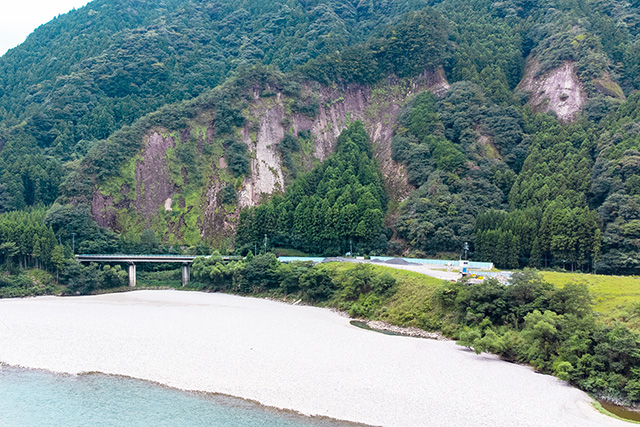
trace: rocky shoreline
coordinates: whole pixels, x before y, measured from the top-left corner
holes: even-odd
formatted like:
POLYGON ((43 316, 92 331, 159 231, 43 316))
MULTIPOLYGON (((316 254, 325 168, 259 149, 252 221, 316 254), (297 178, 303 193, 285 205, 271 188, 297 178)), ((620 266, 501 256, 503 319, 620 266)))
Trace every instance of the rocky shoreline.
POLYGON ((447 338, 438 332, 429 332, 416 327, 403 327, 395 325, 382 321, 375 321, 362 319, 358 319, 370 328, 377 331, 391 332, 392 333, 404 336, 429 339, 441 341, 451 341, 447 338))

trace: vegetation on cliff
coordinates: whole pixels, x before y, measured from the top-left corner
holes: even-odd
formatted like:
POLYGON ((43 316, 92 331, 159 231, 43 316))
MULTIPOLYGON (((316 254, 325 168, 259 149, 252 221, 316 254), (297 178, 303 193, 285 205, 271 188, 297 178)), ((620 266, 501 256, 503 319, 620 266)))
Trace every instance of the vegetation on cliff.
POLYGON ((377 163, 373 158, 370 140, 361 122, 356 122, 343 132, 338 139, 335 153, 320 165, 307 174, 301 175, 289 187, 283 197, 277 195, 270 201, 257 207, 243 210, 240 214, 236 238, 240 253, 252 250, 254 243, 262 240, 264 235, 269 238, 272 246, 299 249, 313 253, 335 255, 349 251, 351 246, 360 252, 386 251, 388 237, 384 233, 384 220, 387 204, 387 197, 377 163))
MULTIPOLYGON (((509 360, 530 364, 597 395, 629 403, 640 403, 638 312, 635 279, 570 276, 547 272, 542 277, 528 270, 514 274, 512 287, 488 280, 481 284, 445 283, 424 276, 369 265, 281 263, 270 253, 254 256, 252 250, 267 235, 269 245, 330 256, 347 252, 432 254, 457 252, 470 241, 472 259, 492 261, 500 268, 550 268, 636 275, 640 270, 640 11, 637 2, 536 0, 349 1, 169 0, 150 2, 97 0, 36 30, 25 43, 0 58, 0 297, 113 290, 127 285, 122 266, 81 265, 72 259, 72 252, 184 253, 206 255, 214 249, 249 256, 226 264, 217 254, 193 262, 193 289, 285 297, 338 308, 356 316, 440 331, 479 351, 491 351, 509 360), (552 94, 532 95, 530 81, 544 81, 558 69, 566 71, 552 94), (575 91, 584 97, 583 109, 555 117, 549 103, 564 103, 575 91), (402 192, 390 184, 401 180, 402 192)), ((180 273, 160 265, 140 267, 141 281, 157 287, 178 283, 180 273)))
MULTIPOLYGON (((65 246, 73 232, 80 250, 107 252, 144 247, 143 240, 162 242, 169 247, 211 245, 227 251, 234 247, 233 234, 240 223, 236 248, 261 241, 265 232, 274 244, 319 253, 344 253, 350 240, 362 251, 423 253, 457 252, 464 241, 471 242, 473 258, 493 261, 500 267, 554 267, 630 274, 638 271, 638 174, 637 165, 638 43, 640 14, 636 5, 617 1, 572 3, 552 1, 506 2, 447 0, 440 2, 335 2, 200 2, 169 0, 145 5, 122 0, 115 2, 95 1, 38 29, 26 43, 0 58, 0 177, 0 212, 50 206, 45 223, 65 246), (354 186, 369 187, 374 201, 349 219, 354 228, 335 229, 348 205, 358 206, 362 195, 352 188, 349 203, 336 207, 339 197, 318 185, 320 174, 345 167, 321 147, 310 131, 294 132, 293 120, 311 120, 326 111, 342 113, 345 126, 351 123, 349 107, 331 110, 326 105, 341 105, 345 93, 359 87, 368 106, 360 111, 371 139, 377 133, 392 133, 390 150, 362 145, 369 158, 368 174, 377 177, 374 184, 353 165, 354 186), (568 62, 575 65, 576 81, 589 98, 580 116, 571 124, 533 110, 521 85, 524 77, 541 78, 568 62), (247 195, 247 184, 263 159, 250 145, 260 140, 259 109, 271 111, 274 104, 285 111, 279 119, 286 136, 272 150, 282 171, 269 193, 247 195), (143 156, 149 134, 161 135, 166 146, 157 156, 167 170, 167 188, 156 188, 139 169, 149 161, 149 171, 158 165, 143 156), (392 170, 407 181, 404 193, 388 193, 390 176, 380 176, 371 154, 389 156, 395 160, 392 170), (443 78, 437 94, 421 93, 421 79, 443 78), (263 204, 239 215, 238 207, 259 203, 263 204), (298 210, 305 221, 292 220, 298 210), (320 101, 322 91, 334 97, 320 101), (157 202, 160 189, 168 194, 157 202), (113 230, 101 229, 93 219, 113 230), (400 91, 403 96, 381 96, 400 91)), ((325 134, 340 132, 325 122, 325 134)), ((340 187, 344 182, 336 177, 325 179, 340 187)), ((5 254, 2 261, 21 264, 5 254)), ((4 236, 1 245, 11 245, 12 240, 4 236)))

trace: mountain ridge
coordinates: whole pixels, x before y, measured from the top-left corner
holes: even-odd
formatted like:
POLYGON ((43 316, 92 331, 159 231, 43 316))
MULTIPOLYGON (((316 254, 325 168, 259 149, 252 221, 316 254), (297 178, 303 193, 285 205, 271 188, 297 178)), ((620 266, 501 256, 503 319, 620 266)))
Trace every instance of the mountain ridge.
POLYGON ((390 252, 420 254, 457 251, 465 240, 489 248, 477 236, 501 236, 509 256, 477 251, 477 257, 498 256, 503 266, 560 263, 573 256, 582 268, 598 263, 629 271, 640 267, 634 256, 635 151, 635 134, 612 118, 636 102, 633 93, 638 84, 636 58, 640 18, 636 5, 617 1, 572 3, 544 0, 534 2, 386 1, 374 10, 372 2, 298 1, 166 1, 156 5, 123 0, 115 4, 96 1, 41 28, 25 44, 0 59, 0 79, 5 89, 0 96, 0 177, 0 210, 21 209, 41 203, 80 212, 89 207, 98 223, 116 230, 127 241, 135 242, 148 230, 170 244, 231 246, 239 211, 267 201, 274 194, 283 194, 295 180, 329 157, 341 132, 357 120, 364 122, 385 179, 390 202, 385 221, 390 252), (600 237, 585 250, 569 235, 565 244, 536 241, 530 235, 551 205, 568 217, 587 207, 585 221, 598 211, 600 237), (526 216, 533 225, 518 230, 508 221, 478 229, 478 214, 492 209, 526 216), (46 60, 15 73, 10 68, 39 58, 63 60, 57 47, 44 55, 39 44, 46 37, 77 52, 63 68, 46 60), (609 215, 612 200, 623 200, 626 211, 609 215), (432 84, 439 88, 437 98, 421 96, 432 84), (84 38, 93 42, 82 52, 75 46, 84 38))

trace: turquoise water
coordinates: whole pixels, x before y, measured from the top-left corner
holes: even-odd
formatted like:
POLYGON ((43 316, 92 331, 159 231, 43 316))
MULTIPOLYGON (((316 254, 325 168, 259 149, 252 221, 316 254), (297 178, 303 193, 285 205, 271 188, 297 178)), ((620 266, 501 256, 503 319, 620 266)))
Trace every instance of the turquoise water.
POLYGON ((51 374, 46 372, 0 367, 0 426, 6 427, 43 426, 199 426, 311 427, 340 427, 352 424, 330 420, 305 417, 269 409, 247 401, 223 396, 183 392, 132 379, 96 374, 91 374, 76 376, 51 374))

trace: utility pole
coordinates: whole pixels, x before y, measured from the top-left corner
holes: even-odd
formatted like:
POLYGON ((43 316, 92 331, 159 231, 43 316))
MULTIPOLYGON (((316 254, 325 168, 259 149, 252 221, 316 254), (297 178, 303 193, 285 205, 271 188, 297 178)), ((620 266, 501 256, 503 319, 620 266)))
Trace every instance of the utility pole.
POLYGON ((75 234, 77 233, 71 233, 72 235, 72 254, 75 255, 75 234))
POLYGON ((465 277, 469 275, 469 265, 468 256, 469 246, 468 242, 465 242, 463 246, 463 254, 462 258, 460 262, 461 269, 461 273, 462 277, 465 277))
POLYGON ((267 235, 265 232, 264 239, 264 252, 266 255, 267 251, 267 246, 268 240, 267 235))

